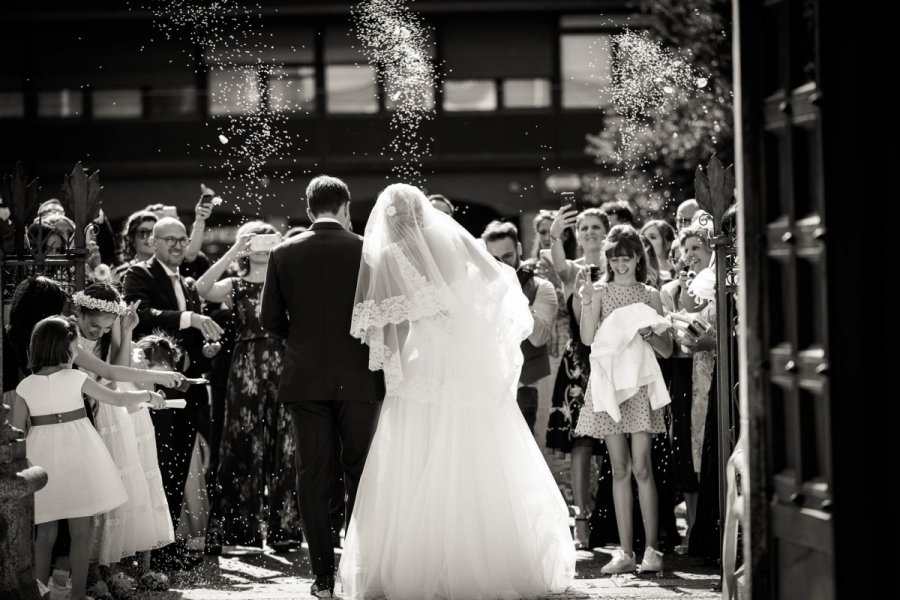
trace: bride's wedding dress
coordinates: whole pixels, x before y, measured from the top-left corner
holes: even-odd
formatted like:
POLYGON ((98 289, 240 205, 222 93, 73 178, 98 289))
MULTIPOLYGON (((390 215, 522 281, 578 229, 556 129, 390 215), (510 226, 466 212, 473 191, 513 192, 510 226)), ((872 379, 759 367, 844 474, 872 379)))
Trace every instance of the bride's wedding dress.
POLYGON ((452 599, 534 598, 566 588, 574 574, 575 558, 565 502, 514 399, 523 356, 518 347, 534 323, 513 270, 499 264, 463 229, 429 205, 415 187, 390 186, 379 199, 369 223, 365 244, 373 251, 361 271, 353 333, 369 344, 371 366, 384 369, 388 391, 360 484, 340 563, 342 590, 347 598, 452 599), (397 217, 415 220, 410 231, 407 224, 397 217), (379 233, 378 221, 389 221, 379 233))

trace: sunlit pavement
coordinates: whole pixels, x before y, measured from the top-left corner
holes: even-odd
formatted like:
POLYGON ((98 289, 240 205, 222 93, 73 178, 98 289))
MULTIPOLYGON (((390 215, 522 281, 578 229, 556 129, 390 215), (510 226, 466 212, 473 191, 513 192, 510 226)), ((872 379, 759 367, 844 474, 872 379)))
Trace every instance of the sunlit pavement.
MULTIPOLYGON (((268 552, 246 552, 206 558, 204 564, 190 572, 173 574, 172 589, 167 592, 143 593, 140 598, 159 600, 296 600, 310 597, 309 591, 312 581, 308 555, 305 549, 287 554, 275 554, 268 552)), ((669 554, 665 555, 665 570, 661 576, 641 576, 625 575, 613 577, 600 576, 600 568, 610 559, 611 549, 599 549, 593 553, 580 552, 576 578, 569 590, 561 593, 549 595, 547 599, 564 600, 603 598, 627 599, 674 598, 693 598, 712 599, 720 596, 712 589, 718 578, 712 567, 705 566, 692 559, 669 554)), ((335 596, 340 597, 339 587, 335 596)))

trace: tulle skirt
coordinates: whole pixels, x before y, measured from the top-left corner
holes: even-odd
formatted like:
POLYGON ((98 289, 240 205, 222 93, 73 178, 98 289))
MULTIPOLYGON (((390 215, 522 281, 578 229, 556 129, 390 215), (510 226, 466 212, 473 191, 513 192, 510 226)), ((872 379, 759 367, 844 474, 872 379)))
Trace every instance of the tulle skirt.
POLYGON ((514 400, 514 390, 502 401, 464 385, 456 389, 423 382, 406 386, 399 395, 387 396, 360 483, 339 569, 344 596, 355 599, 388 598, 393 600, 531 598, 566 589, 574 575, 575 557, 566 504, 514 400))
POLYGON ((125 408, 99 403, 95 420, 97 429, 115 463, 120 480, 128 495, 128 501, 113 510, 97 515, 93 518, 91 553, 92 559, 103 565, 109 565, 138 552, 155 549, 173 542, 173 531, 155 453, 155 438, 150 448, 148 437, 154 435, 152 423, 147 427, 150 418, 146 408, 140 410, 134 419, 125 408))

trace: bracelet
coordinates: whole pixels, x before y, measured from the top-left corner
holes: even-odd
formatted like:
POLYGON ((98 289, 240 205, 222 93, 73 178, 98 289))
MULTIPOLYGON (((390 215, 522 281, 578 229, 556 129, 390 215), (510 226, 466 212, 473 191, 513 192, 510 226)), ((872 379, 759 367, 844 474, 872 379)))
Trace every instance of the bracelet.
POLYGON ((556 237, 551 235, 551 240, 554 242, 561 241, 561 237, 556 237))

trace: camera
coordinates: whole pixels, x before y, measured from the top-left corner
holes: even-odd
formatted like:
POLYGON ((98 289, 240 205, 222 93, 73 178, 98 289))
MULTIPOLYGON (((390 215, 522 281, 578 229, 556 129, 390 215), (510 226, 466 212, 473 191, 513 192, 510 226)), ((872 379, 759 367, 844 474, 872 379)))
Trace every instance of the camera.
POLYGON ((277 234, 258 234, 251 238, 249 243, 249 247, 252 252, 268 252, 281 242, 281 236, 277 234))
POLYGON ((176 207, 168 205, 162 207, 159 211, 160 218, 169 217, 174 218, 178 218, 178 211, 176 207))
POLYGON ((594 265, 590 265, 590 279, 592 283, 599 282, 602 276, 602 271, 600 266, 594 265))

